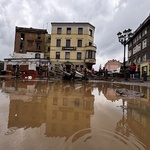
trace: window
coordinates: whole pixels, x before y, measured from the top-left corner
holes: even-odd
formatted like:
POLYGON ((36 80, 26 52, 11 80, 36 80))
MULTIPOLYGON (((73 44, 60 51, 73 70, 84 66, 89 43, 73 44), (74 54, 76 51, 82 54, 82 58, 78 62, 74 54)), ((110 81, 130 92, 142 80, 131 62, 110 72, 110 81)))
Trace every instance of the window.
POLYGON ((20 51, 18 52, 23 53, 24 53, 24 42, 21 41, 20 44, 20 51))
POLYGON ((92 42, 89 42, 89 46, 92 46, 92 42))
POLYGON ((147 39, 146 39, 142 41, 142 49, 146 48, 147 46, 147 39))
POLYGON ((136 47, 135 45, 133 48, 133 54, 135 54, 137 52, 136 47))
POLYGON ((81 52, 77 52, 77 60, 81 60, 82 56, 82 53, 81 52))
POLYGON ((86 51, 86 58, 89 59, 95 59, 95 51, 86 51))
POLYGON ((60 52, 56 52, 56 59, 60 59, 60 52))
POLYGON ((142 32, 142 36, 143 36, 147 34, 147 28, 145 28, 142 32))
POLYGON ((67 28, 67 34, 71 34, 71 28, 67 28))
POLYGON ((80 47, 82 47, 82 40, 78 40, 77 46, 80 47))
POLYGON ((138 63, 140 64, 141 62, 141 57, 138 57, 137 62, 138 63))
POLYGON ((137 39, 140 40, 141 38, 141 33, 137 35, 137 39))
POLYGON ((92 36, 92 31, 93 30, 89 29, 89 35, 92 36))
POLYGON ((83 28, 78 28, 78 34, 83 34, 83 28))
POLYGON ((36 53, 35 56, 35 58, 39 59, 40 58, 40 54, 38 53, 36 53))
POLYGON ((39 34, 37 34, 37 39, 41 39, 41 35, 39 34))
POLYGON ((50 42, 51 38, 50 36, 48 37, 47 38, 47 42, 50 42))
POLYGON ((70 39, 66 39, 66 47, 70 47, 71 40, 70 39))
POLYGON ((67 106, 68 104, 68 99, 67 98, 63 98, 63 106, 67 106))
POLYGON ((139 43, 138 46, 137 50, 138 49, 137 51, 140 51, 141 49, 141 43, 139 43))
POLYGON ((75 106, 78 107, 79 107, 80 103, 80 100, 79 99, 75 99, 75 106))
POLYGON ((62 32, 62 28, 57 28, 57 34, 61 34, 62 32))
POLYGON ((52 119, 58 118, 57 117, 57 110, 52 110, 52 119))
POLYGON ((146 54, 144 55, 143 56, 142 60, 145 61, 146 61, 146 54))
POLYGON ((38 42, 36 46, 37 50, 40 50, 41 46, 40 42, 39 44, 38 42))
POLYGON ((21 39, 20 37, 21 41, 24 41, 25 35, 23 34, 21 34, 21 39))
POLYGON ((129 58, 132 54, 132 50, 129 50, 128 54, 129 58))
POLYGON ((91 101, 83 101, 83 109, 88 110, 89 110, 93 109, 93 105, 91 101))
POLYGON ((56 46, 59 47, 61 46, 61 39, 57 39, 56 42, 56 46))
POLYGON ((136 42, 136 38, 133 39, 133 44, 137 43, 136 42))
POLYGON ((130 48, 132 46, 132 42, 129 42, 128 46, 129 45, 130 48))
POLYGON ((48 45, 47 50, 47 52, 50 52, 50 47, 48 45))
POLYGON ((70 52, 66 52, 65 55, 65 59, 70 59, 70 52))

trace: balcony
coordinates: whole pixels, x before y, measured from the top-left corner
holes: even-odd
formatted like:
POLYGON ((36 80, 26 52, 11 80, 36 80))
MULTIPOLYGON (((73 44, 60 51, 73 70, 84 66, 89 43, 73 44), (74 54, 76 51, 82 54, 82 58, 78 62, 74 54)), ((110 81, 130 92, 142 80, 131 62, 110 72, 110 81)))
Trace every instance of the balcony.
POLYGON ((96 59, 90 59, 86 58, 85 60, 85 64, 86 63, 96 64, 96 59))
POLYGON ((85 50, 89 50, 96 51, 97 48, 95 44, 90 45, 92 44, 88 45, 85 45, 85 50))

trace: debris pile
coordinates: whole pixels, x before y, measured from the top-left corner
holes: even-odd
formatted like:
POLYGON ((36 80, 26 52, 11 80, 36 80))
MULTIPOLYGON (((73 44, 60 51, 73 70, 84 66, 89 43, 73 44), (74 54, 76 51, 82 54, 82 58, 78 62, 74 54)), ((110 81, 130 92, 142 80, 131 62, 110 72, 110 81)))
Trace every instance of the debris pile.
POLYGON ((119 97, 120 96, 132 98, 139 98, 144 97, 144 94, 140 92, 135 91, 126 89, 116 89, 116 93, 119 97))

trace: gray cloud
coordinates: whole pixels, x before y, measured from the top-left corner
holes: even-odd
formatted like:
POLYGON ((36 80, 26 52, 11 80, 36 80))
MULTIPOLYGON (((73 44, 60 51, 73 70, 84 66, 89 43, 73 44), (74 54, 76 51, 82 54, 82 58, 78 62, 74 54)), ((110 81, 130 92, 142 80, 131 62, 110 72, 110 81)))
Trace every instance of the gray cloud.
POLYGON ((122 61, 123 57, 123 46, 119 43, 116 35, 119 31, 123 31, 125 29, 130 28, 134 31, 145 19, 150 13, 150 9, 149 0, 144 1, 142 0, 93 0, 57 0, 23 0, 24 1, 17 0, 13 1, 9 0, 5 1, 6 0, 0 0, 0 46, 1 44, 0 51, 0 60, 9 57, 9 55, 13 53, 14 43, 15 26, 31 27, 38 28, 47 28, 49 33, 51 28, 51 22, 56 21, 74 21, 72 22, 83 21, 89 22, 96 27, 95 36, 95 43, 97 46, 97 61, 96 68, 101 64, 105 64, 109 59, 117 59, 122 61))

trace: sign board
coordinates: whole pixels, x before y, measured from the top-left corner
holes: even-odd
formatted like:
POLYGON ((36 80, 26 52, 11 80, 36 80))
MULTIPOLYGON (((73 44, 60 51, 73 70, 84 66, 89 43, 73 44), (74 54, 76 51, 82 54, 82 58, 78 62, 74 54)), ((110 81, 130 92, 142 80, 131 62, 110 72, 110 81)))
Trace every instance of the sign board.
POLYGON ((62 50, 76 50, 76 47, 62 47, 62 50))

